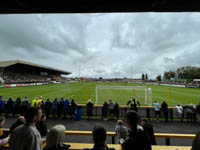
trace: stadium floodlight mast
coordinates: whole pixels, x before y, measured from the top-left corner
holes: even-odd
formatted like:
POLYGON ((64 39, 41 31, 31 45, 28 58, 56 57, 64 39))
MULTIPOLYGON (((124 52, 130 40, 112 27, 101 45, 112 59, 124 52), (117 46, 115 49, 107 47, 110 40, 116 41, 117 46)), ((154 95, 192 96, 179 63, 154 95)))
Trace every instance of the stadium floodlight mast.
POLYGON ((147 88, 146 86, 117 86, 101 85, 97 85, 96 88, 96 103, 94 104, 102 103, 106 100, 111 99, 119 102, 120 103, 126 104, 127 101, 134 97, 140 101, 142 103, 146 105, 152 105, 152 92, 151 88, 147 88))

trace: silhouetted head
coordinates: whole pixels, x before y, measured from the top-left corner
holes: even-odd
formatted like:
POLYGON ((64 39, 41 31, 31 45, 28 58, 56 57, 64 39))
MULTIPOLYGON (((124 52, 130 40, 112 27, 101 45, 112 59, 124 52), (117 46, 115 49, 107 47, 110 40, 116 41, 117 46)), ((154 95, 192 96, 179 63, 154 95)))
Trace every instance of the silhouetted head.
POLYGON ((93 129, 93 140, 96 146, 97 145, 101 145, 105 144, 106 136, 106 130, 102 125, 98 124, 97 123, 93 129))
POLYGON ((135 130, 137 128, 138 120, 139 122, 139 117, 137 113, 138 112, 132 111, 134 110, 129 110, 126 114, 127 124, 128 126, 131 130, 135 130))

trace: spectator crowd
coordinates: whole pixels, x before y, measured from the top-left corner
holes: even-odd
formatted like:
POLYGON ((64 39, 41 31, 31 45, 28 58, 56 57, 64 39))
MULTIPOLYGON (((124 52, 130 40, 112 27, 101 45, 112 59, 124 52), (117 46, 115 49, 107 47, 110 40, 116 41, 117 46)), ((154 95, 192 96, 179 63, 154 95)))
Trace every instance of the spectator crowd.
POLYGON ((51 81, 64 82, 66 81, 66 78, 63 77, 58 75, 42 75, 31 73, 23 73, 8 71, 6 71, 3 76, 4 84, 13 84, 30 83, 34 83, 47 82, 51 81))
MULTIPOLYGON (((27 149, 32 150, 42 150, 42 145, 43 141, 46 141, 46 146, 45 144, 44 150, 65 150, 69 149, 70 145, 64 144, 64 139, 66 127, 62 125, 56 125, 52 127, 49 131, 47 130, 46 119, 50 117, 50 113, 54 117, 61 117, 65 118, 68 113, 70 114, 72 120, 74 119, 76 110, 78 106, 73 98, 71 102, 67 99, 62 98, 58 101, 56 97, 52 103, 49 98, 44 102, 41 96, 38 98, 36 97, 30 104, 27 96, 22 100, 18 97, 14 102, 11 97, 6 104, 1 95, 0 98, 0 107, 1 113, 5 113, 6 117, 11 113, 14 117, 17 114, 22 114, 18 118, 16 122, 11 125, 10 130, 10 135, 4 134, 1 128, 7 119, 0 115, 0 146, 4 145, 9 143, 9 150, 23 150, 27 149)), ((107 119, 107 112, 111 118, 117 117, 117 124, 115 130, 117 137, 117 143, 121 144, 122 150, 129 150, 133 148, 136 150, 151 150, 151 145, 156 145, 156 139, 155 139, 153 126, 145 119, 141 119, 137 113, 139 103, 134 97, 132 100, 128 101, 127 106, 130 105, 130 109, 126 111, 125 124, 123 120, 118 120, 119 116, 119 107, 118 103, 113 103, 111 99, 109 102, 110 103, 104 102, 102 109, 102 119, 107 119)), ((102 124, 96 124, 92 130, 94 145, 93 150, 113 150, 113 148, 108 148, 106 142, 106 130, 102 124)), ((159 122, 160 113, 162 112, 165 118, 165 121, 168 121, 168 105, 164 100, 160 109, 159 103, 155 100, 154 105, 155 114, 159 122)), ((88 119, 91 119, 94 105, 91 100, 88 100, 87 104, 86 104, 88 119)), ((189 114, 187 109, 191 109, 191 106, 184 106, 184 108, 177 104, 177 113, 181 113, 180 117, 182 117, 183 109, 186 109, 187 114, 185 115, 188 116, 189 114)), ((200 108, 200 104, 198 104, 195 109, 200 108)))

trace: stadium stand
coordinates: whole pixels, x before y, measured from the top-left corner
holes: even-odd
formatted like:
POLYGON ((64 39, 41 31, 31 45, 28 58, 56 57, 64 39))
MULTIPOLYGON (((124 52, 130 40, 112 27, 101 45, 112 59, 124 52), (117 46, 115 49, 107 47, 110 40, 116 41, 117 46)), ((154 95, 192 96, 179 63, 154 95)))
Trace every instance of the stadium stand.
POLYGON ((68 75, 72 73, 65 71, 56 69, 49 67, 44 66, 32 63, 19 60, 15 60, 13 61, 0 61, 0 75, 1 81, 0 79, 0 84, 12 84, 39 83, 45 83, 58 82, 62 82, 66 81, 66 79, 60 75, 68 75))

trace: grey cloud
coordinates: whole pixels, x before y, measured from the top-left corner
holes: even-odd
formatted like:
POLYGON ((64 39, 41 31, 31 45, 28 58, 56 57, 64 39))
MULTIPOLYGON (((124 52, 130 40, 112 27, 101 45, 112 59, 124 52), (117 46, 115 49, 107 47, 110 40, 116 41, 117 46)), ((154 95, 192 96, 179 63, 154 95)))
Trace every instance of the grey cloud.
POLYGON ((199 43, 200 28, 199 13, 122 13, 118 14, 58 14, 26 15, 0 15, 0 60, 5 60, 20 59, 74 72, 71 76, 78 76, 78 69, 81 65, 81 76, 96 77, 102 76, 105 77, 140 77, 142 73, 148 73, 150 78, 155 78, 158 74, 162 74, 164 71, 186 65, 200 65, 199 57, 200 55, 200 41, 199 43))

